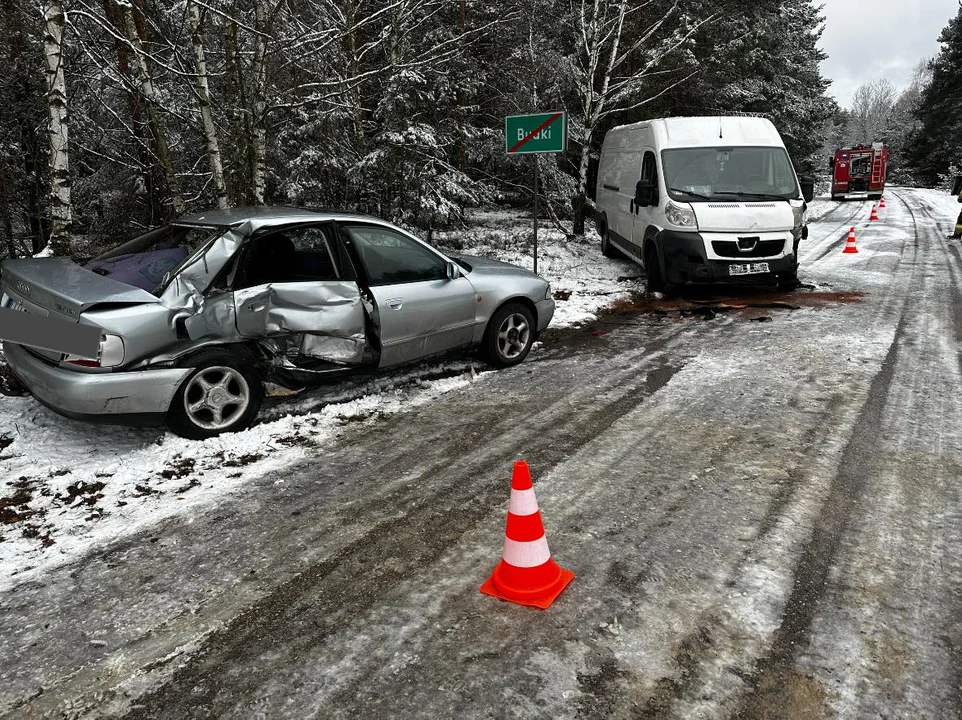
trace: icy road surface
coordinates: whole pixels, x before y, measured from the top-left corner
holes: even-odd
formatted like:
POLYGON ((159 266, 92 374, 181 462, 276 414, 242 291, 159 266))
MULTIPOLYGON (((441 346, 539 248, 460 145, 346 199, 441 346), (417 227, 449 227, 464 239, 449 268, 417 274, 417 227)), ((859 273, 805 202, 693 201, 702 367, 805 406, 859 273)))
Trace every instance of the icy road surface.
MULTIPOLYGON (((133 460, 103 458, 101 471, 53 462, 58 472, 79 469, 105 485, 92 495, 73 485, 78 509, 110 507, 103 517, 47 528, 54 543, 10 556, 33 566, 8 573, 0 601, 0 714, 6 717, 806 717, 955 717, 962 714, 962 381, 962 259, 959 241, 946 240, 959 206, 935 192, 893 189, 880 222, 868 222, 870 204, 815 202, 798 292, 687 302, 619 302, 613 313, 593 318, 588 304, 578 308, 587 325, 553 331, 529 361, 510 371, 477 375, 469 361, 389 378, 385 389, 343 386, 314 402, 345 400, 319 409, 281 403, 267 422, 208 451, 160 436, 168 464, 148 464, 148 441, 133 460), (528 459, 554 559, 577 576, 551 608, 543 612, 495 600, 477 591, 500 557, 512 460, 528 459), (169 500, 154 518, 132 513, 130 529, 110 524, 118 508, 150 506, 135 494, 83 505, 129 473, 145 473, 169 500), (856 226, 858 255, 840 254, 849 226, 856 226), (227 491, 209 490, 210 478, 230 483, 227 491), (84 528, 93 522, 111 531, 103 536, 84 528)), ((70 424, 68 442, 116 447, 119 438, 95 427, 70 424)), ((553 286, 581 303, 585 274, 570 268, 553 286)), ((634 266, 619 262, 603 291, 618 299, 634 266)), ((25 453, 22 435, 0 453, 25 453)), ((24 403, 22 423, 38 422, 24 403)))

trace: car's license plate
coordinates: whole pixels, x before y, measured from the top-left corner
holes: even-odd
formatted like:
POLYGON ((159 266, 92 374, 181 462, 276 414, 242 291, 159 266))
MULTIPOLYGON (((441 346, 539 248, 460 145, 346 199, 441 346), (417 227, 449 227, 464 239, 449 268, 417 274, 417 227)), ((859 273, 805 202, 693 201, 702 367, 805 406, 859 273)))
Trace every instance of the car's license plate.
POLYGON ((729 272, 730 276, 739 275, 760 274, 769 272, 769 265, 766 261, 761 263, 739 264, 734 264, 729 266, 729 272))

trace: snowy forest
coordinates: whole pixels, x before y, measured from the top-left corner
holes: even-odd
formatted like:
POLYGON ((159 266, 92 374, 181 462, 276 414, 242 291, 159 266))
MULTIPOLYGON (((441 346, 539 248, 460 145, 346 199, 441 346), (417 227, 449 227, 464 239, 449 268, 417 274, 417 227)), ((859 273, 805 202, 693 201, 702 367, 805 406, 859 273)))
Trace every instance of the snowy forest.
MULTIPOLYGON (((912 132, 928 127, 924 109, 940 78, 938 67, 920 66, 915 85, 899 95, 881 82, 846 112, 827 94, 829 82, 819 74, 822 16, 813 0, 763 0, 753 3, 706 0, 321 0, 2 0, 4 72, 0 82, 0 255, 69 254, 80 246, 122 238, 181 214, 213 207, 263 203, 337 208, 368 213, 426 231, 459 223, 466 207, 530 201, 533 160, 504 154, 504 116, 552 110, 568 112, 569 147, 564 154, 539 156, 540 197, 554 221, 581 235, 590 219, 594 161, 610 126, 658 116, 742 112, 767 114, 783 136, 799 172, 822 171, 826 145, 852 131, 854 117, 883 118, 860 136, 901 133, 898 152, 912 150, 916 165, 928 150, 912 147, 912 132)), ((959 19, 945 31, 958 44, 959 19)), ((935 179, 937 159, 932 159, 925 178, 935 179)))

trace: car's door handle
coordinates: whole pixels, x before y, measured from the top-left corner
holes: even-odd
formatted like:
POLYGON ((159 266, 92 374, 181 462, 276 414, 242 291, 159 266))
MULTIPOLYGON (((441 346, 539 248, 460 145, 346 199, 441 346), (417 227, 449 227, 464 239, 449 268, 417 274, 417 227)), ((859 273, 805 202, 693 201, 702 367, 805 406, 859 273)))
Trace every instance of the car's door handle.
POLYGON ((387 300, 388 305, 395 309, 401 309, 403 305, 403 298, 393 298, 387 300))

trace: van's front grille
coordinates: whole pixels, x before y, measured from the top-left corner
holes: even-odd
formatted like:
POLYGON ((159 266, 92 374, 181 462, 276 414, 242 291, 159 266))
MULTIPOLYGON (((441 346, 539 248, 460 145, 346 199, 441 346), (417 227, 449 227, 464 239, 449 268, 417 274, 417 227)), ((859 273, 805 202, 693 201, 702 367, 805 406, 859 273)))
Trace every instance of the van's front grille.
POLYGON ((737 242, 733 241, 712 241, 712 247, 716 255, 721 257, 736 258, 759 258, 777 256, 783 252, 785 241, 780 239, 778 240, 761 240, 755 243, 754 247, 748 250, 739 250, 737 242))

